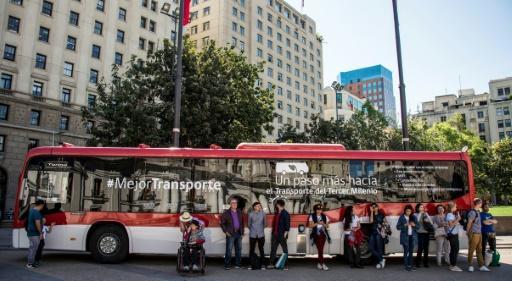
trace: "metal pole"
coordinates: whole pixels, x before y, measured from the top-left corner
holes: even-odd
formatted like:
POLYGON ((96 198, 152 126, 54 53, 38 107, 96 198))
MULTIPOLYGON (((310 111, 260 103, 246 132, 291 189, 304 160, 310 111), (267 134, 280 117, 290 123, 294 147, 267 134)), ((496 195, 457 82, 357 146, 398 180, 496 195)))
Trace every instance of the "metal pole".
POLYGON ((398 64, 399 78, 400 106, 401 104, 401 116, 402 130, 403 138, 402 138, 404 150, 409 150, 409 138, 407 116, 405 85, 404 83, 403 74, 402 64, 401 47, 399 25, 397 6, 397 0, 392 0, 393 6, 394 19, 395 33, 396 44, 398 64))
POLYGON ((175 111, 173 133, 174 147, 179 147, 180 145, 179 141, 180 135, 180 116, 181 106, 182 74, 182 68, 183 38, 183 28, 184 4, 184 0, 180 0, 180 11, 178 21, 178 42, 176 46, 177 48, 177 56, 175 84, 175 111))

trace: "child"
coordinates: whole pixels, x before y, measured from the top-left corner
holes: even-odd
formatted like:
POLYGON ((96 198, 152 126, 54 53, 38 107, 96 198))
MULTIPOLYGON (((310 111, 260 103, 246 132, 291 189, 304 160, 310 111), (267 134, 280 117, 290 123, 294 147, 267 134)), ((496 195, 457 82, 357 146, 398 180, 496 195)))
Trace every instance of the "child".
POLYGON ((184 240, 186 243, 186 248, 184 252, 184 271, 188 271, 191 266, 193 271, 197 271, 201 268, 198 267, 199 260, 198 259, 198 251, 200 250, 201 246, 205 241, 205 239, 202 228, 200 227, 201 223, 197 220, 192 220, 189 226, 184 234, 184 240))

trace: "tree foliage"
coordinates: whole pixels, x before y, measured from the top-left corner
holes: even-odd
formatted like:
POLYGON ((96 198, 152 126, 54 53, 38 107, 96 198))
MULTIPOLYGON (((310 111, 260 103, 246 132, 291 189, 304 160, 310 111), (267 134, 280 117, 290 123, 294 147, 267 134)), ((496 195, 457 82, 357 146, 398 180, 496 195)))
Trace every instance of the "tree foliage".
MULTIPOLYGON (((258 76, 263 70, 263 64, 254 65, 248 63, 245 55, 226 47, 220 48, 212 41, 200 51, 196 50, 186 37, 183 55, 183 75, 180 144, 189 147, 206 147, 214 143, 227 148, 232 148, 241 142, 247 141, 258 142, 263 136, 263 128, 270 126, 273 116, 273 92, 255 86, 258 76)), ((134 146, 140 143, 144 143, 154 146, 169 146, 172 142, 172 129, 174 121, 174 102, 175 48, 165 41, 163 48, 149 55, 146 60, 132 58, 125 72, 121 74, 115 66, 112 72, 112 83, 101 82, 98 87, 98 97, 96 107, 83 110, 83 120, 96 120, 97 124, 93 129, 89 145, 134 146)))

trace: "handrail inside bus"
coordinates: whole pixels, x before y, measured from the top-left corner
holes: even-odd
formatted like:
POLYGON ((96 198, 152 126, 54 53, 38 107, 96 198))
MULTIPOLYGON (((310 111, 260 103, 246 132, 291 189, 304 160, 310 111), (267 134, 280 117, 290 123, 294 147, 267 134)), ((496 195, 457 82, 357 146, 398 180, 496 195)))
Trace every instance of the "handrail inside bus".
POLYGON ((341 144, 314 144, 292 143, 241 143, 235 148, 238 150, 308 150, 337 151, 343 151, 347 149, 341 144))

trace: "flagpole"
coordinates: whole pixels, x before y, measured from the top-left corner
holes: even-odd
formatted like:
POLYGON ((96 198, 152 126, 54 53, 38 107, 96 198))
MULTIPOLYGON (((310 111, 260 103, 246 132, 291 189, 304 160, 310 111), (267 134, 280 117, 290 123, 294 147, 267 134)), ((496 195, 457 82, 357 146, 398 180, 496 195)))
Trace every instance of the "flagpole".
POLYGON ((183 23, 185 7, 185 0, 180 0, 180 8, 178 23, 178 38, 176 47, 177 49, 176 67, 175 88, 175 110, 173 132, 173 139, 174 147, 180 147, 180 126, 181 106, 182 84, 182 67, 183 45, 183 23))

